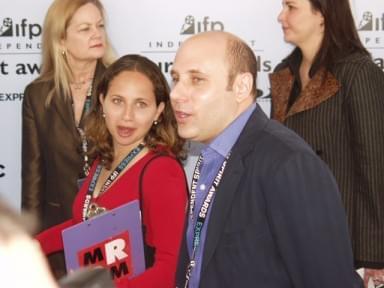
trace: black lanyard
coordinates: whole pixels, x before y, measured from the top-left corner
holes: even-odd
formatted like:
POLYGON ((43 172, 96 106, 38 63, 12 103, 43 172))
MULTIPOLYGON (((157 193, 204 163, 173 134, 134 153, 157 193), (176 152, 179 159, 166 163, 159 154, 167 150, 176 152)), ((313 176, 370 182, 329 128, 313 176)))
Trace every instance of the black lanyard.
MULTIPOLYGON (((81 138, 82 146, 81 144, 84 159, 83 172, 85 176, 88 176, 90 168, 88 156, 87 154, 88 150, 88 142, 85 134, 83 128, 80 127, 80 123, 79 121, 79 125, 77 128, 81 138)), ((93 81, 92 80, 88 89, 85 101, 83 108, 82 114, 80 118, 80 120, 90 111, 92 102, 93 81)))
POLYGON ((80 118, 80 122, 82 118, 83 119, 86 114, 90 111, 92 103, 92 98, 93 84, 93 80, 91 80, 90 84, 87 90, 86 98, 84 103, 82 113, 80 118))
MULTIPOLYGON (((185 287, 188 287, 188 285, 193 268, 196 266, 195 258, 197 249, 200 243, 201 237, 201 233, 210 207, 214 196, 221 181, 229 156, 229 154, 222 164, 217 174, 214 178, 213 182, 203 202, 199 212, 196 219, 196 223, 194 227, 193 232, 192 254, 190 258, 190 261, 187 267, 185 287)), ((203 160, 202 154, 200 155, 197 161, 195 169, 193 175, 191 186, 191 193, 189 203, 190 207, 189 212, 189 216, 191 220, 192 224, 194 215, 196 192, 197 184, 200 178, 200 167, 203 160)))
MULTIPOLYGON (((141 143, 128 154, 111 173, 106 180, 101 189, 99 195, 106 191, 116 179, 119 175, 127 166, 139 153, 144 147, 144 144, 141 143)), ((88 187, 87 193, 84 201, 83 208, 83 221, 88 219, 87 216, 93 193, 95 189, 97 181, 100 175, 102 169, 102 165, 98 164, 96 168, 95 172, 88 187)))

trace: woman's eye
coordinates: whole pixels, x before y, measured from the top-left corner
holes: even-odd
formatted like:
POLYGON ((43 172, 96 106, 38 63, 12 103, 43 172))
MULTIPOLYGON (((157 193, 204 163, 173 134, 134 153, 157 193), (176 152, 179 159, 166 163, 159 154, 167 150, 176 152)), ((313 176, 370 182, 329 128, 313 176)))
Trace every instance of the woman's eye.
POLYGON ((120 104, 122 102, 121 99, 117 98, 113 98, 115 99, 112 99, 112 102, 115 104, 120 104))
POLYGON ((142 101, 138 102, 137 103, 137 107, 142 108, 144 108, 148 106, 146 102, 142 101))

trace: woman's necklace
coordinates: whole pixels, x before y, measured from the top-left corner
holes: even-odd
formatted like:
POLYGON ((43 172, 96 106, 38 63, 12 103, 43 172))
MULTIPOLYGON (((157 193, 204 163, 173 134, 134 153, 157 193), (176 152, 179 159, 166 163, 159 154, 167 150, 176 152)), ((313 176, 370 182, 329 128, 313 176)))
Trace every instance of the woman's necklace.
POLYGON ((70 83, 75 90, 79 90, 87 83, 93 79, 91 78, 89 78, 82 81, 74 82, 72 82, 70 83))

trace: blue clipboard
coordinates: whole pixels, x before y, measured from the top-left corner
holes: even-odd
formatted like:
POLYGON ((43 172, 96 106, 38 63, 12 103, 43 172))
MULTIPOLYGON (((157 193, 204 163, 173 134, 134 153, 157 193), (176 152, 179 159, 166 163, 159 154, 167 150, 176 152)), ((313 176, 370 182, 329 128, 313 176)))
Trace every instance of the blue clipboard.
POLYGON ((103 266, 109 268, 114 279, 124 277, 130 278, 138 275, 145 271, 145 266, 143 240, 139 201, 135 200, 63 230, 62 234, 67 271, 75 270, 83 266, 103 266))

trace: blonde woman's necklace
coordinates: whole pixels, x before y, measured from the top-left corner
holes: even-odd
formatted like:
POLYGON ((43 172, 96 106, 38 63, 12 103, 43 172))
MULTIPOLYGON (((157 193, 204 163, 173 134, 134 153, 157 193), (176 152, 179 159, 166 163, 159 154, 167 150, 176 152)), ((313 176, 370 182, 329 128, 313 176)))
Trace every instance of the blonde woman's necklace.
POLYGON ((76 82, 72 82, 70 83, 75 90, 79 90, 83 88, 84 85, 93 79, 94 78, 90 78, 80 81, 76 82))

